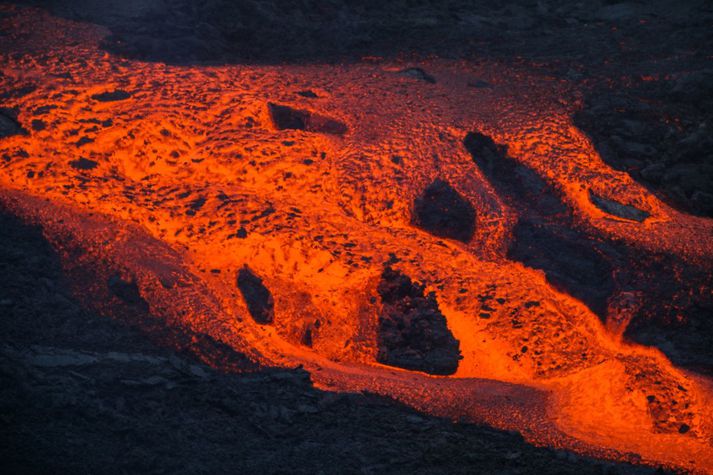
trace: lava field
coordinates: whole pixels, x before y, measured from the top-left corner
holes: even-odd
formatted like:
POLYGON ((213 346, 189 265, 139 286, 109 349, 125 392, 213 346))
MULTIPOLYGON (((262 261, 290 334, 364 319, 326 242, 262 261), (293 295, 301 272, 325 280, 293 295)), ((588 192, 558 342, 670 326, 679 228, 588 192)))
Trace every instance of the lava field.
MULTIPOLYGON (((119 30, 34 6, 1 5, 0 10, 0 200, 7 227, 36 226, 56 254, 73 299, 96 318, 122 322, 197 363, 183 370, 249 378, 268 370, 304 371, 306 390, 333 395, 373 394, 415 411, 416 416, 519 433, 529 445, 563 451, 583 460, 606 460, 677 472, 713 473, 713 207, 710 203, 710 123, 701 121, 694 138, 682 139, 683 162, 671 162, 679 136, 694 132, 648 94, 650 109, 621 116, 646 100, 622 97, 613 65, 595 80, 570 71, 568 76, 524 55, 506 60, 498 49, 479 56, 429 54, 414 58, 372 54, 341 61, 325 57, 221 61, 209 56, 182 63, 153 50, 141 56, 119 30), (679 124, 669 135, 643 128, 646 122, 679 124), (651 146, 629 141, 619 127, 636 137, 652 133, 651 146), (665 164, 649 157, 668 153, 665 164)), ((31 345, 12 342, 6 326, 2 357, 26 362, 31 345)), ((88 365, 71 349, 64 349, 57 366, 88 365)), ((621 10, 609 8, 601 22, 620 20, 621 10)), ((646 91, 657 81, 645 77, 636 86, 646 91)), ((373 473, 399 471, 378 466, 373 473)))

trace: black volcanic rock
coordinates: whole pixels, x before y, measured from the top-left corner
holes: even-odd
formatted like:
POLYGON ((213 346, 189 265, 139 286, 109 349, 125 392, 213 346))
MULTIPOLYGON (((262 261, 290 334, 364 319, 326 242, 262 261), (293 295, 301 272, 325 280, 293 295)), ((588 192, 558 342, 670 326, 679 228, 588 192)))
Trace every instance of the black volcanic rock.
POLYGON ((82 157, 76 160, 70 161, 70 166, 78 170, 89 170, 97 167, 98 163, 96 161, 88 159, 82 157))
POLYGON ((593 311, 602 317, 606 315, 607 301, 615 287, 612 266, 605 257, 608 253, 599 248, 601 244, 574 230, 555 225, 544 225, 526 220, 520 220, 513 230, 513 237, 508 250, 508 258, 522 262, 529 267, 543 270, 546 274, 547 280, 557 288, 568 293, 587 304, 593 311))
POLYGON ((475 230, 475 210, 471 203, 462 196, 445 181, 436 179, 415 199, 414 203, 412 220, 413 224, 436 236, 467 242, 472 238, 475 230))
POLYGON ((342 135, 348 131, 347 126, 343 123, 334 119, 304 110, 299 110, 288 106, 272 103, 268 103, 268 111, 274 126, 280 130, 288 129, 337 135, 342 135))
POLYGON ((382 308, 378 323, 378 350, 377 360, 383 364, 440 375, 454 374, 461 358, 458 341, 453 336, 447 327, 445 318, 440 311, 433 293, 424 296, 424 286, 413 283, 409 277, 386 266, 377 289, 382 301, 382 308))
POLYGON ((273 322, 274 318, 274 302, 271 293, 263 283, 262 279, 252 272, 248 266, 244 266, 238 273, 237 280, 237 285, 243 296, 247 304, 249 312, 254 320, 260 324, 269 324, 273 322))
POLYGON ((506 147, 495 143, 490 137, 478 132, 469 132, 464 139, 463 143, 477 165, 487 174, 495 174, 500 175, 501 171, 500 164, 506 152, 506 147))
POLYGON ((303 91, 298 91, 297 94, 303 97, 310 98, 317 98, 318 96, 316 93, 310 90, 301 90, 303 91))
POLYGON ((651 215, 648 212, 638 209, 632 206, 622 204, 599 196, 590 190, 589 194, 591 202, 598 208, 606 213, 622 218, 640 222, 642 222, 651 215))
POLYGON ((433 84, 437 83, 436 82, 435 78, 429 74, 421 68, 415 67, 411 67, 399 71, 398 74, 416 79, 433 84))
POLYGON ((575 124, 590 137, 601 158, 611 167, 626 172, 635 180, 650 189, 669 204, 684 212, 705 217, 713 217, 713 167, 710 150, 713 145, 713 134, 711 130, 713 103, 710 84, 713 73, 709 68, 697 72, 676 70, 662 75, 663 79, 639 81, 617 87, 613 86, 602 87, 592 92, 586 97, 583 109, 574 115, 575 124))
POLYGON ((27 133, 20 125, 17 121, 11 110, 5 109, 0 109, 0 139, 11 136, 16 135, 24 135, 27 133))
POLYGON ((131 94, 126 91, 118 89, 119 90, 109 91, 92 95, 91 98, 98 101, 103 102, 109 102, 125 100, 131 97, 131 94))
POLYGON ((500 195, 517 202, 518 207, 526 207, 542 215, 550 215, 565 212, 566 208, 559 197, 558 193, 542 178, 535 171, 512 158, 508 156, 506 146, 494 142, 490 137, 475 131, 467 133, 463 143, 466 149, 470 154, 474 162, 490 182, 497 190, 500 195))

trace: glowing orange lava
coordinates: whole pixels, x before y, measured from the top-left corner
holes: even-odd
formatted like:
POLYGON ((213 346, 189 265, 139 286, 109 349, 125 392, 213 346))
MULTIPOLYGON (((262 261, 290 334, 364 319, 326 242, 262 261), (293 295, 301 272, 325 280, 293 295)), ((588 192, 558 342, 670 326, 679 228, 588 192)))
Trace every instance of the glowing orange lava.
POLYGON ((499 195, 462 145, 468 131, 478 130, 507 145, 510 156, 529 167, 559 192, 578 229, 618 239, 644 251, 664 251, 703 266, 713 256, 713 221, 683 214, 665 205, 626 174, 608 168, 570 118, 579 103, 567 84, 520 67, 441 60, 418 64, 437 79, 436 85, 399 73, 404 64, 172 66, 126 60, 107 55, 97 46, 105 30, 28 10, 3 29, 28 32, 22 40, 4 38, 2 87, 6 90, 34 83, 36 90, 5 102, 21 111, 17 120, 28 133, 0 139, 0 191, 3 202, 18 214, 40 223, 51 241, 67 235, 87 252, 71 259, 108 261, 132 276, 153 314, 224 342, 260 363, 290 367, 303 365, 317 386, 339 391, 366 390, 388 395, 430 413, 521 431, 529 441, 611 458, 630 459, 637 453, 643 462, 713 474, 713 395, 709 381, 674 367, 659 350, 623 342, 585 304, 551 286, 543 273, 508 259, 505 252, 520 211, 499 195), (432 291, 463 356, 454 375, 440 377, 376 363, 376 321, 380 306, 377 285, 386 262, 432 291), (475 235, 467 243, 436 237, 411 224, 413 200, 435 179, 445 180, 476 209, 475 235), (260 277, 274 298, 274 324, 261 325, 252 320, 235 282, 237 272, 247 264, 260 277), (592 203, 592 193, 649 213, 643 222, 613 216, 592 203), (277 127, 268 104, 285 105, 309 115, 307 127, 277 127), (479 318, 485 304, 473 296, 489 294, 489 318, 479 318), (479 77, 494 86, 484 90, 467 86, 479 77), (302 337, 310 327, 310 346, 302 337), (317 97, 300 95, 306 89, 317 97))

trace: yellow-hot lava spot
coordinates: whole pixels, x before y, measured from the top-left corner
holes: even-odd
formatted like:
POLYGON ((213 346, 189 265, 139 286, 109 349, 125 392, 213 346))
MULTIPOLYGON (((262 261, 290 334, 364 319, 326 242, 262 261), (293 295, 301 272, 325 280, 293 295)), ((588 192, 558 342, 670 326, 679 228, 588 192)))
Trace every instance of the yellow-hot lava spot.
POLYGON ((152 313, 232 346, 259 363, 305 367, 319 386, 335 390, 367 390, 392 396, 431 413, 519 430, 531 441, 614 458, 636 452, 644 462, 713 473, 711 390, 708 382, 675 368, 658 350, 626 343, 609 333, 586 305, 549 285, 543 273, 506 258, 507 241, 520 213, 496 191, 462 145, 467 132, 478 129, 508 147, 509 156, 533 170, 560 194, 576 225, 644 249, 663 251, 700 264, 713 255, 713 222, 672 210, 625 174, 612 170, 601 160, 586 137, 570 121, 578 101, 556 101, 562 97, 574 97, 566 84, 520 67, 435 60, 419 65, 439 80, 435 84, 398 73, 401 64, 173 66, 120 59, 103 53, 97 45, 105 31, 30 10, 2 21, 5 30, 31 32, 1 53, 3 90, 33 84, 36 90, 7 100, 5 106, 19 110, 18 123, 29 132, 0 139, 0 185, 4 203, 19 214, 43 224, 46 234, 59 243, 66 236, 87 251, 81 259, 114 262, 132 274, 152 313), (380 306, 377 286, 386 262, 432 291, 462 354, 457 371, 449 376, 434 376, 376 363, 375 323, 380 306), (413 200, 436 178, 448 182, 476 211, 475 231, 468 243, 437 237, 411 224, 413 200), (247 264, 274 297, 274 325, 260 325, 248 318, 249 308, 235 285, 236 273, 247 264), (647 212, 643 222, 612 216, 592 204, 591 193, 647 212), (289 107, 296 115, 280 126, 271 114, 269 103, 289 107), (494 87, 478 90, 467 86, 471 77, 485 78, 494 87), (309 345, 304 343, 305 328, 311 328, 309 345), (289 120, 301 120, 303 127, 290 127, 289 120))

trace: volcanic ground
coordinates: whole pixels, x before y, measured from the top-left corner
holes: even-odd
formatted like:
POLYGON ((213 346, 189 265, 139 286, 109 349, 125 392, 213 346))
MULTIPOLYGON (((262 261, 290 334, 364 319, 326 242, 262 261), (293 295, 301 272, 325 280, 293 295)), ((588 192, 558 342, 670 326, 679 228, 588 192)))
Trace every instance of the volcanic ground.
POLYGON ((494 472, 646 471, 652 468, 713 473, 713 211, 710 116, 712 8, 704 2, 553 4, 524 2, 478 10, 467 2, 416 2, 391 21, 392 7, 272 3, 227 3, 85 2, 1 6, 0 201, 3 207, 3 266, 2 416, 7 428, 4 462, 15 471, 73 471, 162 472, 494 472), (666 48, 650 45, 665 32, 672 36, 666 48), (216 456, 184 460, 193 451, 216 456), (382 456, 365 448, 384 445, 382 456))

